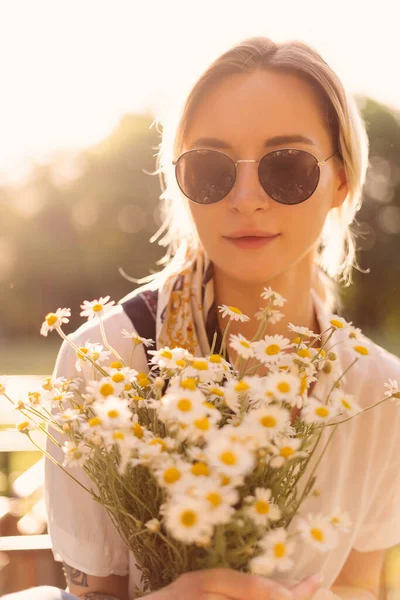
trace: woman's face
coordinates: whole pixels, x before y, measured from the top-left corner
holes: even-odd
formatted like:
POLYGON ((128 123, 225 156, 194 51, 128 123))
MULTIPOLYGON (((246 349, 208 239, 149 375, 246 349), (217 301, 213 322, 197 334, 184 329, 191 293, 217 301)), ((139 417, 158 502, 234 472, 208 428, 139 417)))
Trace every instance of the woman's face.
MULTIPOLYGON (((247 283, 266 283, 298 265, 300 269, 312 266, 319 237, 329 210, 340 205, 346 197, 348 190, 342 165, 333 157, 322 167, 319 184, 312 196, 299 205, 283 205, 270 198, 259 184, 257 163, 238 163, 236 183, 228 195, 216 204, 202 205, 187 200, 202 244, 216 268, 228 276, 247 283), (256 246, 232 240, 232 236, 245 229, 258 230, 279 235, 267 243, 256 246)), ((246 74, 237 74, 221 81, 194 112, 185 140, 183 152, 197 147, 222 150, 233 159, 259 159, 269 151, 290 147, 309 151, 320 160, 324 160, 336 151, 322 118, 320 104, 311 86, 294 75, 259 70, 246 74), (310 142, 283 142, 266 148, 265 142, 277 136, 289 136, 300 135, 310 138, 310 142), (201 138, 213 138, 220 143, 197 142, 201 138)))

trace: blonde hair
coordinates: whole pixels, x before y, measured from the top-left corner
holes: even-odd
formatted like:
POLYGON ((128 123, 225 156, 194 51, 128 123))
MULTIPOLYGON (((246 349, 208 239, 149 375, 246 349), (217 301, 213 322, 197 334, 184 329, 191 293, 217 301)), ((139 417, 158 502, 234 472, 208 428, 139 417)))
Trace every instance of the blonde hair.
POLYGON ((352 268, 357 267, 355 239, 357 235, 350 228, 362 203, 362 191, 368 166, 369 143, 364 123, 354 98, 346 92, 338 76, 312 47, 301 41, 291 41, 276 43, 266 37, 254 37, 240 42, 215 59, 195 83, 174 118, 163 124, 162 138, 157 159, 157 173, 159 173, 163 192, 160 197, 163 202, 163 224, 151 241, 160 238, 159 244, 168 247, 163 261, 167 266, 152 278, 177 270, 184 254, 181 248, 198 249, 200 243, 189 209, 178 188, 172 163, 181 153, 187 129, 196 106, 202 101, 211 88, 227 76, 262 69, 294 74, 310 83, 322 101, 323 115, 339 157, 343 162, 349 186, 349 192, 343 204, 329 212, 320 237, 313 285, 329 311, 341 304, 338 283, 342 282, 347 286, 352 283, 352 268))

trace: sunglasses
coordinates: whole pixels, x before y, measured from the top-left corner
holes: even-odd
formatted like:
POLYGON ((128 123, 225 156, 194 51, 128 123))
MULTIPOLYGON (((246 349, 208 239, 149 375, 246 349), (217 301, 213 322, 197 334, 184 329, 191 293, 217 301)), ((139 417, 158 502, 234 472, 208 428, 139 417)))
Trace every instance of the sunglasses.
POLYGON ((171 162, 175 167, 175 172, 178 185, 183 194, 194 202, 201 204, 210 204, 218 202, 227 196, 235 184, 237 173, 237 163, 244 162, 258 162, 258 177, 263 190, 274 200, 282 204, 289 205, 300 204, 309 198, 317 188, 320 177, 320 169, 336 152, 323 161, 319 161, 313 154, 303 150, 287 148, 269 152, 259 160, 234 160, 221 151, 205 149, 198 149, 190 150, 182 154, 177 160, 171 162))

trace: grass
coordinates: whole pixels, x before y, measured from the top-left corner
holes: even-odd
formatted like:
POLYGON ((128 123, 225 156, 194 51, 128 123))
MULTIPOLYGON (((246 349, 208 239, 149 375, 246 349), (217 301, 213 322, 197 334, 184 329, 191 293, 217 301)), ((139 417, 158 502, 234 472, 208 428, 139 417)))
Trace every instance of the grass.
POLYGON ((38 336, 40 338, 17 338, 13 340, 0 340, 0 376, 5 375, 50 375, 53 370, 57 354, 62 340, 57 336, 52 339, 38 336))

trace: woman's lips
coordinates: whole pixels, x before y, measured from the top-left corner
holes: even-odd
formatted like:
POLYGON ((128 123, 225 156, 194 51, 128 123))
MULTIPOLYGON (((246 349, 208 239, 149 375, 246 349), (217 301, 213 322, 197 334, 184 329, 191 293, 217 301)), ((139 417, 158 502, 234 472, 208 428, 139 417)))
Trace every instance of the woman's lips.
POLYGON ((244 249, 254 249, 261 248, 267 245, 277 238, 281 234, 277 234, 277 235, 269 237, 255 236, 246 236, 237 238, 233 238, 225 237, 228 242, 239 248, 244 249))

